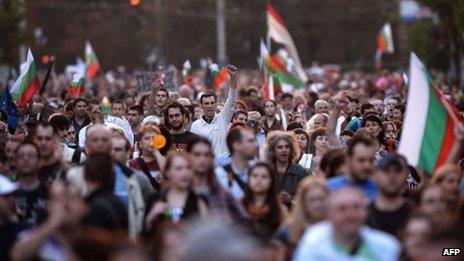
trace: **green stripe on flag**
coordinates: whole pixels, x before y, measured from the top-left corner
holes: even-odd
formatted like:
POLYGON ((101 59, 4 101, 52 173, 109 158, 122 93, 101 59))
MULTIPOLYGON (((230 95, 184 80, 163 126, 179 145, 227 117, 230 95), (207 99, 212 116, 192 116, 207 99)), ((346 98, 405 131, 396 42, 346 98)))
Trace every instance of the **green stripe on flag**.
POLYGON ((19 90, 12 93, 11 94, 15 101, 19 100, 23 95, 25 91, 29 86, 34 78, 37 77, 36 67, 34 61, 32 61, 26 73, 22 79, 19 88, 19 90))
POLYGON ((447 112, 445 108, 437 96, 433 89, 434 88, 429 87, 429 104, 428 111, 422 144, 419 160, 419 164, 428 174, 432 173, 434 169, 438 159, 439 154, 441 150, 444 137, 446 129, 447 119, 447 112))

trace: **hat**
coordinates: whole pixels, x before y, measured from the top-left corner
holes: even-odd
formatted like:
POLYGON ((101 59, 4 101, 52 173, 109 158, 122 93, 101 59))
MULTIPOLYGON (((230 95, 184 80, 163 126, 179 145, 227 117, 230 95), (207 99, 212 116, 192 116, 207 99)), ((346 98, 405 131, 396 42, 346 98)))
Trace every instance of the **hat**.
POLYGON ((6 176, 0 174, 0 196, 3 196, 8 195, 16 191, 19 187, 20 186, 16 183, 11 182, 6 176))
POLYGON ((154 123, 158 125, 160 124, 160 119, 156 116, 152 115, 148 115, 150 116, 145 117, 142 122, 142 126, 150 122, 154 123))
POLYGON ((407 167, 407 165, 405 161, 399 154, 393 153, 387 153, 377 164, 377 168, 382 170, 386 170, 389 166, 394 165, 398 167, 399 168, 407 167))

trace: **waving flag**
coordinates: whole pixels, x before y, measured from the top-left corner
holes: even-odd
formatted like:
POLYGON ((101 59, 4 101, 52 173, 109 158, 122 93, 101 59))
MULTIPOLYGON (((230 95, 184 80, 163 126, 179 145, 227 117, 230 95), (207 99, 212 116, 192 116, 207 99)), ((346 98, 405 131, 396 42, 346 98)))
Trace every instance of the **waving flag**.
POLYGON ((9 89, 5 87, 2 94, 0 98, 0 109, 4 110, 7 113, 8 117, 8 124, 9 128, 13 130, 17 128, 19 119, 20 117, 20 113, 10 93, 9 89))
POLYGON ((84 82, 84 78, 82 75, 78 74, 74 74, 73 79, 70 83, 70 85, 68 88, 68 92, 73 95, 77 95, 81 94, 85 92, 84 82))
POLYGON ((386 23, 379 32, 377 38, 377 46, 375 58, 376 62, 376 68, 379 69, 381 68, 381 62, 382 54, 390 54, 394 53, 394 47, 392 33, 391 27, 389 23, 386 23))
POLYGON ((432 86, 430 77, 425 68, 413 52, 410 58, 410 66, 409 89, 407 104, 400 145, 398 152, 405 155, 411 165, 419 167, 429 174, 442 165, 446 160, 456 139, 454 132, 455 125, 464 123, 463 118, 452 104, 437 90, 432 86))
POLYGON ((275 8, 271 5, 269 1, 267 1, 267 17, 268 33, 269 37, 273 39, 277 43, 284 45, 288 52, 291 59, 295 62, 296 70, 302 82, 307 82, 307 77, 303 69, 296 47, 293 40, 282 19, 275 8))
POLYGON ((21 107, 27 104, 27 103, 32 97, 40 88, 40 83, 37 75, 37 71, 33 56, 30 48, 29 47, 26 61, 21 67, 21 73, 20 75, 12 87, 10 92, 17 105, 21 107))
POLYGON ((89 41, 86 41, 85 46, 85 54, 86 68, 87 68, 86 72, 89 79, 94 79, 96 75, 100 72, 101 68, 99 62, 95 53, 89 41))
POLYGON ((289 72, 281 58, 277 55, 275 54, 271 54, 273 55, 268 55, 265 59, 266 67, 269 73, 273 75, 282 84, 287 84, 296 87, 304 87, 304 82, 296 76, 289 72))

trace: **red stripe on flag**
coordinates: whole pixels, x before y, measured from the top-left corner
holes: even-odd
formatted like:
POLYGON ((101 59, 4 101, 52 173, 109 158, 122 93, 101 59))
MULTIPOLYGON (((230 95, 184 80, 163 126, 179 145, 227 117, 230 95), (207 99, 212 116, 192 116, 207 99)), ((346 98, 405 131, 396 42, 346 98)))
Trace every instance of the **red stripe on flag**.
POLYGON ((268 15, 270 15, 280 24, 285 27, 283 20, 276 10, 270 3, 270 1, 267 1, 267 11, 268 15))
POLYGON ((99 71, 99 67, 98 63, 95 62, 93 63, 88 66, 87 72, 90 77, 94 77, 99 71))
POLYGON ((456 139, 454 132, 455 124, 453 119, 448 115, 447 120, 443 143, 435 165, 435 170, 445 163, 449 155, 454 143, 456 139))
POLYGON ((219 87, 227 78, 228 76, 228 72, 227 68, 222 68, 215 77, 214 82, 215 87, 219 87))
POLYGON ((30 83, 26 88, 20 99, 16 101, 17 105, 20 107, 21 107, 27 104, 27 103, 34 95, 40 88, 40 83, 38 77, 36 76, 30 83))
POLYGON ((377 37, 377 49, 381 51, 381 53, 385 53, 387 48, 386 49, 386 44, 383 38, 381 33, 379 33, 377 37))
POLYGON ((287 70, 285 66, 279 57, 275 55, 271 55, 269 58, 269 61, 272 69, 277 69, 281 71, 287 72, 287 70))

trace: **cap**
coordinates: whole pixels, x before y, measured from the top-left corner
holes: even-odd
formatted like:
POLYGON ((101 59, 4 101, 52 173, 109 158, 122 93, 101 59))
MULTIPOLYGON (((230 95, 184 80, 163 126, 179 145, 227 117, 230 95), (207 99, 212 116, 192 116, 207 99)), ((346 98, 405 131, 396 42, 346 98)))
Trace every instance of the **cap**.
POLYGON ((20 186, 16 183, 11 182, 6 176, 0 174, 0 196, 3 196, 8 195, 16 191, 19 187, 20 186))
POLYGON ((150 122, 154 123, 158 125, 160 124, 160 119, 156 116, 152 115, 148 115, 150 116, 145 117, 142 122, 142 126, 150 122))
POLYGON ((407 165, 404 159, 399 154, 395 153, 387 153, 377 164, 377 168, 384 170, 388 168, 389 166, 394 165, 400 168, 406 167, 407 165))

